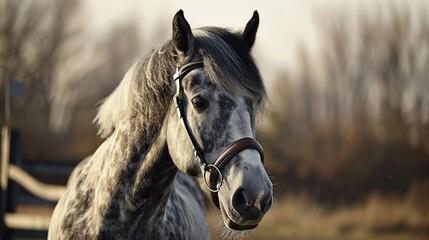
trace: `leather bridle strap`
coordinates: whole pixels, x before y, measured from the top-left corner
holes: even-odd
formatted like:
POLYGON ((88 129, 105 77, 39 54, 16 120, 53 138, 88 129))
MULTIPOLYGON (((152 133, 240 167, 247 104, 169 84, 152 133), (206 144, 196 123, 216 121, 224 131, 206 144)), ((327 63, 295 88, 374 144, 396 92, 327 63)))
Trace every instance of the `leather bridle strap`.
POLYGON ((196 62, 192 62, 180 67, 177 67, 176 72, 174 75, 174 80, 176 83, 176 93, 174 97, 174 101, 176 105, 177 113, 180 120, 185 129, 188 136, 193 146, 193 152, 196 158, 198 158, 203 170, 203 177, 210 191, 211 191, 212 199, 216 207, 219 208, 219 199, 217 193, 222 185, 223 179, 221 171, 222 167, 235 156, 245 149, 255 149, 260 153, 262 162, 264 158, 263 150, 260 144, 255 140, 251 138, 243 138, 238 140, 225 148, 217 159, 214 164, 208 164, 203 155, 203 150, 194 136, 188 123, 183 104, 183 89, 180 81, 190 72, 195 69, 204 67, 203 61, 198 61, 196 62), (208 173, 209 180, 207 183, 206 173, 208 173), (217 183, 220 177, 219 184, 217 183))
POLYGON ((181 67, 176 67, 176 72, 173 77, 176 84, 176 93, 174 97, 174 101, 176 106, 178 117, 181 121, 192 143, 193 147, 193 152, 195 156, 199 159, 201 165, 205 168, 207 167, 207 163, 204 158, 202 149, 199 145, 193 134, 191 134, 191 129, 187 121, 187 120, 182 101, 183 99, 183 89, 181 84, 181 80, 190 72, 195 69, 204 67, 203 61, 198 61, 196 62, 192 62, 185 65, 181 67))
MULTIPOLYGON (((227 147, 223 150, 218 158, 213 165, 219 169, 220 169, 235 156, 245 149, 254 149, 258 151, 261 157, 262 163, 264 162, 264 155, 263 150, 260 144, 252 138, 243 138, 236 141, 227 147)), ((217 183, 219 172, 214 168, 210 168, 209 173, 210 174, 209 187, 211 189, 217 189, 217 183)), ((219 201, 217 192, 211 192, 213 202, 214 202, 215 206, 219 208, 219 201)))

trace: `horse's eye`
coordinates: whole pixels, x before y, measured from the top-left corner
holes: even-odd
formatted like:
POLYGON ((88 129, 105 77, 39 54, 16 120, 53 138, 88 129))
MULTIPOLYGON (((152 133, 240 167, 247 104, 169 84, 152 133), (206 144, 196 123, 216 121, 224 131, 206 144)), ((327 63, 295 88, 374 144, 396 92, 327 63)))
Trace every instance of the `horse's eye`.
POLYGON ((201 112, 208 108, 209 106, 209 102, 205 99, 199 96, 192 98, 192 103, 194 107, 196 110, 201 112))

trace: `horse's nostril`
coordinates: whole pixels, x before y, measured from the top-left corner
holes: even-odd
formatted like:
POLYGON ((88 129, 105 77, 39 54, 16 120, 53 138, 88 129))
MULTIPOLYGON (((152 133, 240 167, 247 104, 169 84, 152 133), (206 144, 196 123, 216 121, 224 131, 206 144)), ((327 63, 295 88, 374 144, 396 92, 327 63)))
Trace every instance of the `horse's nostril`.
POLYGON ((273 199, 272 200, 272 196, 268 196, 270 197, 266 198, 266 201, 265 199, 262 205, 261 203, 261 210, 264 214, 271 208, 273 199))
POLYGON ((244 189, 242 188, 238 190, 234 193, 234 194, 232 202, 234 209, 241 215, 247 212, 251 205, 251 203, 249 203, 245 193, 246 193, 244 189))
POLYGON ((260 195, 255 193, 256 192, 248 191, 243 188, 241 188, 235 192, 232 200, 233 208, 240 214, 243 219, 256 221, 260 221, 266 211, 270 208, 271 204, 271 195, 265 196, 260 195))

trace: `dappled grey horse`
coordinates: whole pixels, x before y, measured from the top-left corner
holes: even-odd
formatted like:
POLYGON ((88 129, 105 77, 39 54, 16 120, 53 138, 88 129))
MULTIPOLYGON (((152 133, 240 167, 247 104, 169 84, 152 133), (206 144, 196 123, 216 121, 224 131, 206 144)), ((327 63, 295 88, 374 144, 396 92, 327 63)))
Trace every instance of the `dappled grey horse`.
POLYGON ((211 201, 220 211, 224 231, 232 236, 255 228, 272 205, 272 185, 263 166, 263 149, 255 139, 255 119, 266 98, 265 89, 258 69, 250 53, 259 23, 259 17, 256 11, 243 30, 235 31, 209 26, 192 31, 181 10, 173 18, 173 37, 159 48, 151 52, 128 71, 120 84, 101 106, 96 118, 100 134, 105 140, 91 157, 82 164, 63 197, 59 201, 52 216, 48 239, 210 239, 206 218, 206 210, 211 201))

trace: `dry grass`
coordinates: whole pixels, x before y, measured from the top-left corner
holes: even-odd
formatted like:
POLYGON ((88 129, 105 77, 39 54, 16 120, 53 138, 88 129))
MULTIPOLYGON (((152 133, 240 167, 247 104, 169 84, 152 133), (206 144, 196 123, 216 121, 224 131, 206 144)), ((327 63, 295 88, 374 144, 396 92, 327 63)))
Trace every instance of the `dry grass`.
MULTIPOLYGON (((381 195, 376 193, 372 194, 362 203, 351 206, 344 206, 329 210, 320 206, 312 200, 312 198, 305 194, 287 197, 279 200, 268 213, 258 228, 258 235, 252 239, 330 239, 348 239, 352 240, 359 239, 382 240, 392 239, 411 240, 429 239, 429 201, 427 199, 429 183, 425 183, 411 188, 404 197, 391 196, 381 195)), ((214 239, 219 238, 214 231, 214 239)))

